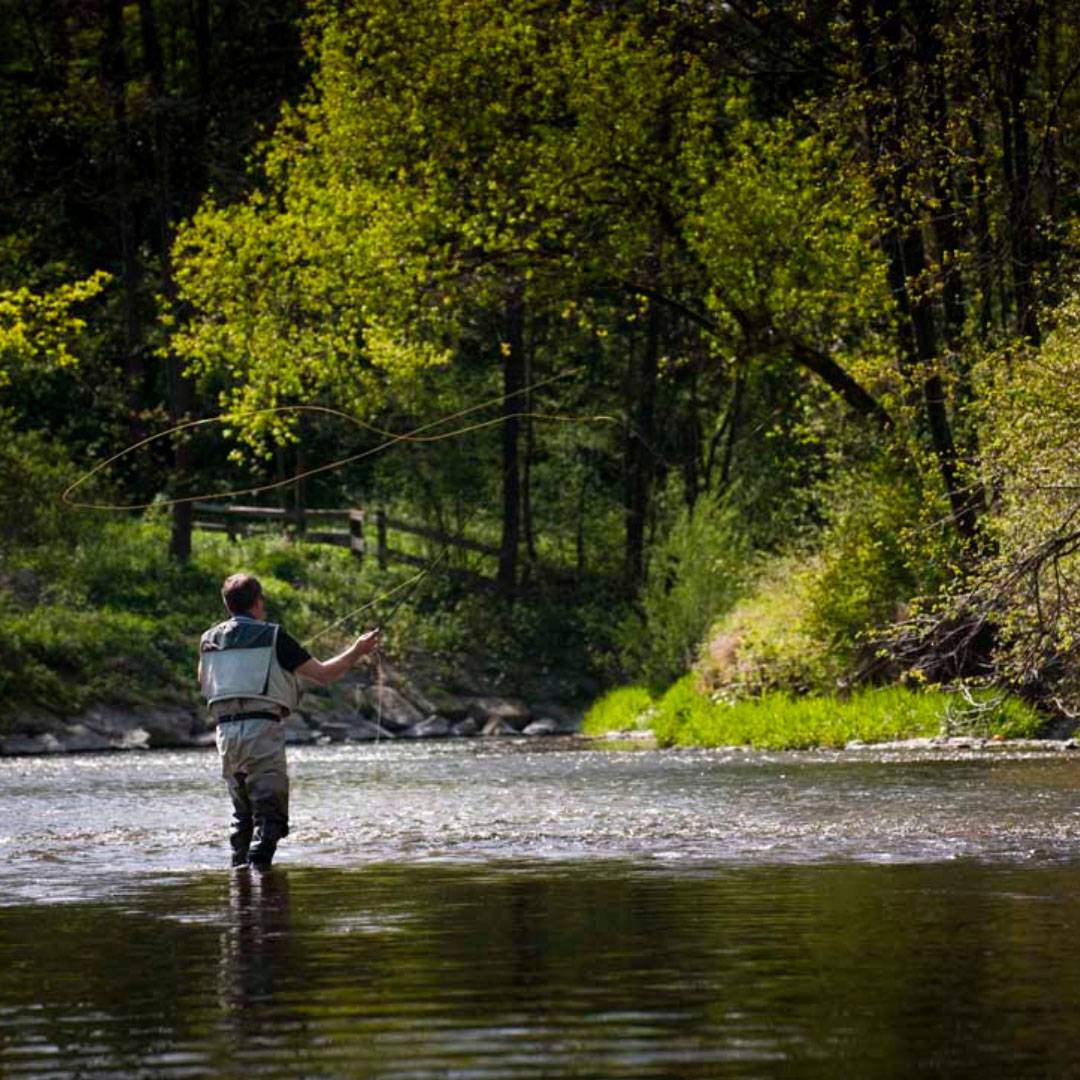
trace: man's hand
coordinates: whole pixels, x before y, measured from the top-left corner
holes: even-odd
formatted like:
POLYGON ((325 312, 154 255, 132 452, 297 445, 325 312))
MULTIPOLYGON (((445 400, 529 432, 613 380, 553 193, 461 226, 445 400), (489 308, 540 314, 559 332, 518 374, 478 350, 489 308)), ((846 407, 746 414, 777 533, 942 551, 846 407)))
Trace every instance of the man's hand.
POLYGON ((381 628, 376 628, 362 634, 354 643, 352 647, 352 651, 357 658, 367 655, 378 648, 381 643, 381 628))
POLYGON ((357 659, 375 650, 381 642, 381 631, 377 628, 362 634, 352 645, 336 656, 325 662, 311 658, 296 668, 296 674, 320 684, 326 685, 336 681, 346 675, 357 659))

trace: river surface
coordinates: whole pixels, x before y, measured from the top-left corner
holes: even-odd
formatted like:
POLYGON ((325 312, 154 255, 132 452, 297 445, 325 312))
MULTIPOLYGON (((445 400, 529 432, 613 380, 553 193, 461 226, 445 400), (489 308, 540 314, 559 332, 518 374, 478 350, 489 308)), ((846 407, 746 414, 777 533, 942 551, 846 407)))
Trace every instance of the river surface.
POLYGON ((766 754, 607 747, 555 738, 292 748, 293 830, 270 874, 227 870, 227 805, 213 751, 0 759, 0 1077, 581 1078, 1080 1076, 1080 755, 990 752, 946 758, 923 753, 766 754))

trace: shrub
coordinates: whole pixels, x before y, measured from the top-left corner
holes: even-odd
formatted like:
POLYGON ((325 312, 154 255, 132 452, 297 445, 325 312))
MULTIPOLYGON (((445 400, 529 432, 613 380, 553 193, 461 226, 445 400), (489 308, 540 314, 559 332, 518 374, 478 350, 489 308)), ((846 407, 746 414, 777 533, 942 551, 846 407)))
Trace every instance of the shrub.
POLYGON ((936 491, 925 491, 915 476, 879 464, 863 472, 842 474, 829 486, 829 520, 819 536, 817 565, 808 582, 806 629, 811 636, 825 644, 838 664, 849 669, 869 665, 876 633, 902 616, 911 598, 935 594, 948 578, 950 564, 955 555, 941 522, 947 519, 947 511, 936 491))
POLYGON ((583 734, 596 735, 620 731, 649 729, 652 716, 653 699, 648 690, 639 686, 632 686, 615 689, 594 702, 587 711, 583 720, 581 730, 583 734))
POLYGON ((763 565, 749 594, 710 629, 698 666, 708 687, 731 698, 783 688, 795 693, 825 693, 872 678, 876 673, 876 641, 878 633, 900 616, 913 596, 935 592, 944 580, 951 552, 939 528, 928 527, 927 521, 938 509, 935 495, 924 496, 915 481, 881 466, 860 476, 847 475, 833 482, 826 493, 830 515, 807 550, 780 554, 763 565))
POLYGON ((60 502, 59 496, 77 477, 78 473, 61 447, 38 432, 20 432, 15 429, 11 415, 0 409, 0 553, 7 561, 18 548, 41 544, 74 544, 79 536, 81 521, 60 502))
POLYGON ((193 655, 168 646, 169 637, 152 619, 115 611, 94 612, 42 606, 26 612, 4 612, 0 617, 3 629, 2 670, 0 674, 0 692, 7 701, 39 704, 61 713, 75 713, 97 699, 133 703, 191 691, 194 668, 193 655))
POLYGON ((713 620, 732 605, 745 584, 748 548, 732 508, 711 498, 700 498, 692 509, 680 508, 665 535, 650 549, 647 573, 640 599, 640 611, 626 620, 619 631, 623 667, 652 686, 665 686, 689 668, 696 658, 703 636, 713 620))
POLYGON ((760 570, 754 590, 713 626, 699 658, 698 670, 705 685, 732 698, 783 687, 800 692, 833 687, 842 670, 830 650, 829 642, 813 632, 811 590, 820 566, 818 559, 789 556, 773 559, 760 570))
POLYGON ((1017 351, 1006 359, 990 356, 985 366, 985 413, 981 432, 985 472, 994 478, 993 506, 985 521, 987 554, 941 607, 937 627, 928 619, 923 654, 932 663, 943 651, 935 640, 937 628, 959 623, 993 628, 991 647, 979 658, 987 675, 1000 685, 1023 688, 1025 695, 1045 702, 1073 717, 1080 708, 1080 551, 1077 528, 1080 500, 1076 479, 1076 458, 1080 427, 1080 296, 1077 292, 1047 317, 1054 325, 1039 349, 1017 351))

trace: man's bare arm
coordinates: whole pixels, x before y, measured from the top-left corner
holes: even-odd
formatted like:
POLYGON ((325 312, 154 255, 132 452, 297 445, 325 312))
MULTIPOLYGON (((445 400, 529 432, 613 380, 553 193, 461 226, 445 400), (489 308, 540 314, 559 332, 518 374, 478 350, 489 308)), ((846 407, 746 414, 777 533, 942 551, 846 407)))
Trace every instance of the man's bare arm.
POLYGON ((326 661, 321 661, 314 658, 309 659, 295 669, 296 674, 323 685, 335 682, 348 672, 356 660, 374 650, 379 644, 379 630, 375 629, 360 636, 352 645, 336 656, 326 661))

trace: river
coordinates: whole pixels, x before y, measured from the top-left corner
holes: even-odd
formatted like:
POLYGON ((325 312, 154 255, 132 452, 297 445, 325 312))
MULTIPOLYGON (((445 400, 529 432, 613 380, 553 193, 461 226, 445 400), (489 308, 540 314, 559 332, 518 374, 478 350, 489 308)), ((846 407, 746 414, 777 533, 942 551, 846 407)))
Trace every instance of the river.
POLYGON ((224 837, 228 808, 212 751, 0 759, 0 1077, 667 1078, 743 1077, 1080 1076, 1080 755, 992 751, 944 757, 912 752, 773 754, 601 747, 573 740, 501 740, 292 748, 293 831, 268 875, 228 871, 224 837))

